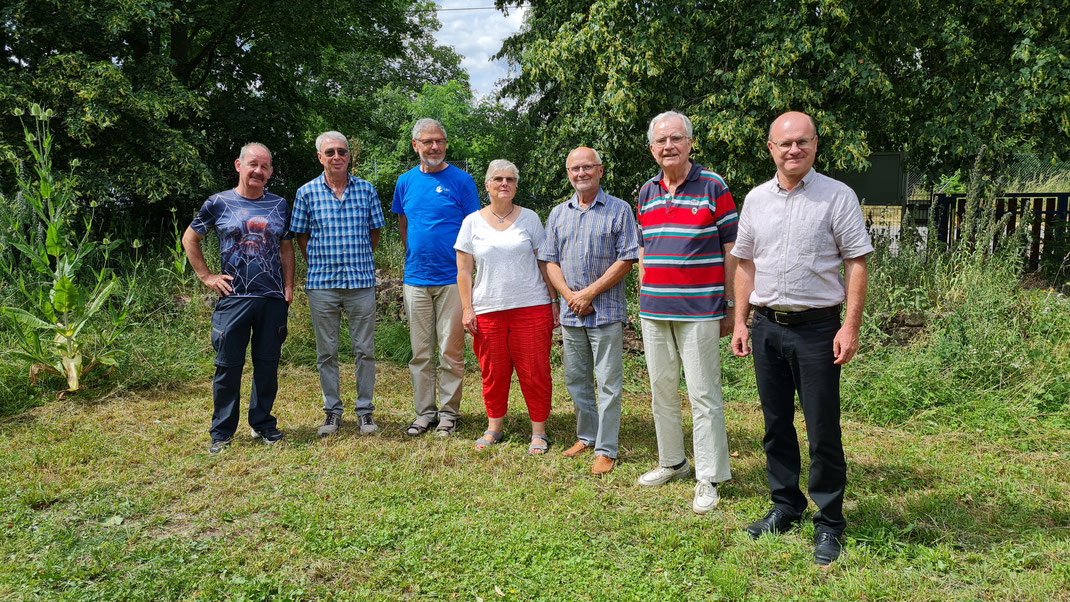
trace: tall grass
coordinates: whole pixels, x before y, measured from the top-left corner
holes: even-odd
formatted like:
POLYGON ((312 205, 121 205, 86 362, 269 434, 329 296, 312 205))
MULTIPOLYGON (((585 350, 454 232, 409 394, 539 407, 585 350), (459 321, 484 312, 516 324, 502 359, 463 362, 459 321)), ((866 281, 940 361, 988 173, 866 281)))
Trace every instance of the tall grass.
POLYGON ((871 264, 871 283, 864 334, 869 348, 859 355, 856 367, 845 372, 845 409, 880 424, 912 423, 945 429, 950 424, 965 429, 980 429, 1030 446, 1032 427, 1037 421, 1070 426, 1070 299, 1054 289, 1022 288, 1022 253, 1027 242, 1024 228, 1012 236, 990 241, 1005 225, 994 217, 988 188, 976 169, 969 188, 968 205, 960 239, 949 246, 935 241, 922 242, 916 232, 908 229, 893 250, 892 240, 878 238, 871 264), (890 331, 914 323, 914 337, 902 347, 890 331))

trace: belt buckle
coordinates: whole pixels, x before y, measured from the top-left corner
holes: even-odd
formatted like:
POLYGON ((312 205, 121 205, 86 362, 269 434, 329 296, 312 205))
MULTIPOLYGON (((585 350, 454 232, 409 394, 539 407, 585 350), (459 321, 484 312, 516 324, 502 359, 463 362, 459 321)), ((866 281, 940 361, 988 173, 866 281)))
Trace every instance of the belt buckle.
POLYGON ((773 310, 773 317, 774 321, 779 325, 787 326, 790 325, 789 314, 790 313, 776 310, 773 310), (781 317, 783 317, 783 322, 781 318, 781 317))

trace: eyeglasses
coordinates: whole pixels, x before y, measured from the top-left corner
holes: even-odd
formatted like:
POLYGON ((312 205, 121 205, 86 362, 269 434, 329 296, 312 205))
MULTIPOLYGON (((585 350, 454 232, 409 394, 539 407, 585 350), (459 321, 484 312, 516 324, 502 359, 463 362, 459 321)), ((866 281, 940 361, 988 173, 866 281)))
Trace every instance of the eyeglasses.
POLYGON ((792 146, 798 146, 799 149, 806 149, 816 140, 816 136, 812 137, 806 137, 793 140, 785 140, 778 142, 774 142, 772 143, 783 152, 787 152, 791 150, 792 146))
POLYGON ((686 140, 690 139, 686 136, 677 134, 667 137, 661 137, 654 140, 654 146, 659 147, 664 147, 669 141, 675 146, 683 144, 686 140))
POLYGON ((572 174, 578 174, 582 172, 588 173, 593 172, 596 168, 601 167, 601 164, 589 164, 583 165, 566 167, 567 171, 572 174))
POLYGON ((517 178, 510 176, 494 176, 489 180, 494 184, 499 185, 505 183, 516 184, 517 178))
POLYGON ((443 138, 436 139, 417 139, 421 144, 426 147, 431 147, 436 145, 445 147, 447 144, 447 140, 443 138))
POLYGON ((336 154, 340 157, 344 157, 349 154, 349 150, 343 147, 341 148, 329 148, 321 152, 327 157, 330 158, 335 156, 336 154))

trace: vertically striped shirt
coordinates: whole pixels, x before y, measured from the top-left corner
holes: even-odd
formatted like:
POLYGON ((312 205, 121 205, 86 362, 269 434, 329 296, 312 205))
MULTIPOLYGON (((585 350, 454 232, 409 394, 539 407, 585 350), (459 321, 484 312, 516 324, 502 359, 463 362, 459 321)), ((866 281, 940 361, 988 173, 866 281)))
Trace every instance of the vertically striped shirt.
MULTIPOLYGON (((567 201, 553 208, 547 220, 545 239, 538 252, 538 260, 558 264, 569 288, 576 292, 585 288, 603 276, 615 262, 635 260, 639 256, 635 220, 627 203, 600 190, 588 209, 580 208, 576 193, 567 201)), ((624 279, 592 299, 593 312, 583 316, 577 315, 562 301, 560 319, 562 324, 572 327, 592 327, 627 321, 625 283, 624 279)))
POLYGON ((664 172, 645 183, 640 191, 638 210, 640 244, 643 248, 643 276, 640 292, 640 317, 657 320, 703 321, 723 318, 726 310, 724 291, 725 277, 723 244, 735 242, 738 219, 735 205, 727 186, 720 176, 693 162, 684 182, 671 195, 664 180, 664 172))

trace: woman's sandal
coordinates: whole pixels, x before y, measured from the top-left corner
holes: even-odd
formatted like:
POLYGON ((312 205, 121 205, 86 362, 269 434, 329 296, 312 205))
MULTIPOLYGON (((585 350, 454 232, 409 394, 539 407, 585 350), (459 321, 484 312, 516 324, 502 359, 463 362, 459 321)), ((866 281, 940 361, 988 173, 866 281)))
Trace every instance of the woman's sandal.
POLYGON ((543 455, 548 449, 548 439, 546 435, 540 434, 533 434, 531 437, 531 442, 529 446, 529 454, 536 455, 543 455))
POLYGON ((503 436, 503 432, 495 432, 487 429, 480 438, 476 440, 474 448, 478 451, 483 451, 486 447, 497 444, 500 442, 503 436), (490 439, 485 438, 489 435, 490 439))

